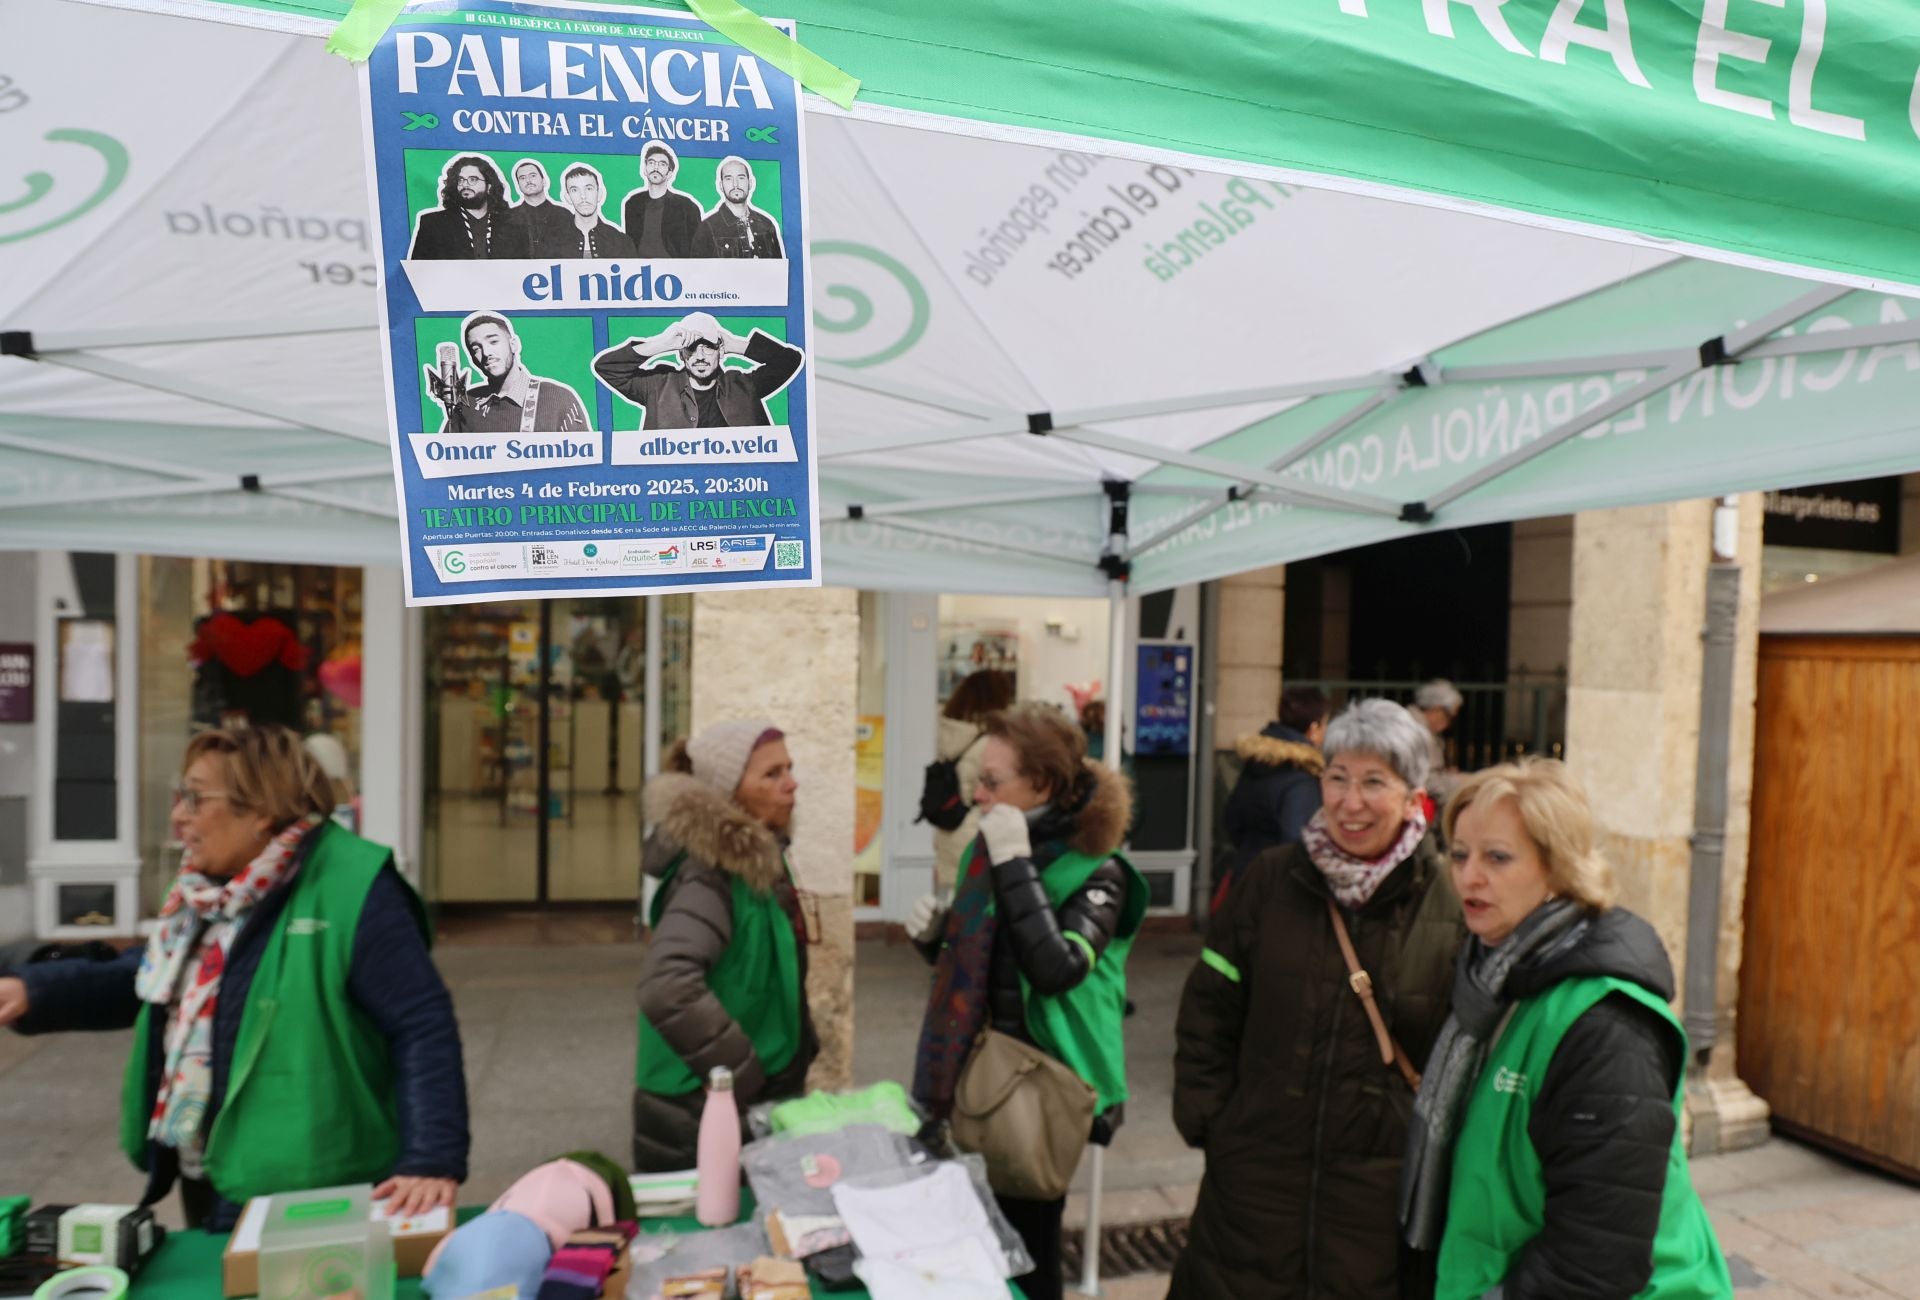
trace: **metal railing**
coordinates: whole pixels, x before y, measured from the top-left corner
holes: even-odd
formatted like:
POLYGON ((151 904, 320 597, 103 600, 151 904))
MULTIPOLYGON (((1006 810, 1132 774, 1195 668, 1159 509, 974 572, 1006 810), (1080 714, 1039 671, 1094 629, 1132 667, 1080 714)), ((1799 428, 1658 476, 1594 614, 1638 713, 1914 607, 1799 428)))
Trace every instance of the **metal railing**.
MULTIPOLYGON (((1469 772, 1528 754, 1564 758, 1567 692, 1565 671, 1543 674, 1520 671, 1503 682, 1455 682, 1464 704, 1443 739, 1450 767, 1469 772)), ((1352 699, 1379 697, 1410 704, 1422 681, 1288 678, 1284 684, 1290 687, 1318 686, 1331 697, 1336 712, 1352 699)))

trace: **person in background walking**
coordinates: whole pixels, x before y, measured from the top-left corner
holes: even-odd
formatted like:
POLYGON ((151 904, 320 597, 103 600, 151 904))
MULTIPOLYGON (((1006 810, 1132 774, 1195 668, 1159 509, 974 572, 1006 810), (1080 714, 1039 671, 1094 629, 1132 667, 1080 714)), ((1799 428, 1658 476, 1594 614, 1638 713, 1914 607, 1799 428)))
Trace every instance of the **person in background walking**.
POLYGON ((1462 778, 1458 769, 1448 764, 1444 737, 1458 716, 1464 704, 1464 697, 1452 682, 1444 678, 1435 678, 1421 685, 1416 691, 1414 702, 1407 706, 1409 712, 1427 730, 1431 765, 1428 789, 1430 818, 1435 819, 1462 778))
POLYGON ((1222 812, 1233 855, 1216 889, 1211 910, 1218 913, 1227 894, 1249 863, 1269 849, 1297 841, 1308 820, 1321 808, 1319 776, 1325 766, 1321 748, 1332 703, 1318 687, 1292 687, 1281 692, 1277 719, 1258 733, 1241 737, 1234 747, 1244 766, 1222 812))
POLYGON ((633 1163, 638 1172, 675 1171, 694 1167, 705 1083, 716 1065, 731 1070, 743 1128, 749 1105, 801 1096, 818 1044, 806 996, 807 946, 812 939, 785 855, 798 789, 783 732, 763 720, 720 722, 671 747, 661 775, 648 780, 644 798, 650 832, 643 849, 643 870, 660 881, 649 915, 651 934, 641 963, 639 1035, 633 1108, 633 1163))
POLYGON ((1561 762, 1535 758, 1478 772, 1459 788, 1446 812, 1451 874, 1472 937, 1459 955, 1451 1007, 1415 1105, 1399 1201, 1408 1243, 1422 1251, 1437 1248, 1439 1300, 1657 1296, 1665 1300, 1706 1300, 1733 1295, 1729 1272, 1690 1178, 1677 1124, 1687 1040, 1669 1005, 1675 985, 1667 953, 1650 924, 1613 904, 1613 873, 1595 849, 1595 828, 1587 798, 1561 762))
POLYGON ((1466 931, 1420 797, 1428 772, 1426 733, 1400 705, 1375 698, 1351 705, 1326 728, 1322 805, 1294 844, 1268 850, 1252 863, 1207 932, 1207 944, 1184 989, 1176 1027, 1174 1120, 1184 1140, 1206 1152, 1206 1167, 1186 1249, 1173 1274, 1169 1296, 1178 1300, 1399 1300, 1427 1295, 1430 1277, 1422 1260, 1402 1260, 1394 1201, 1417 1074, 1445 1018, 1453 959, 1466 931))
POLYGON ((953 887, 961 855, 977 834, 978 812, 971 802, 980 771, 980 751, 985 739, 981 724, 986 717, 1009 707, 1014 703, 1015 683, 1012 673, 992 669, 975 671, 960 681, 941 712, 936 745, 936 757, 956 764, 958 791, 969 801, 966 819, 952 831, 934 827, 935 891, 947 891, 953 887))
MULTIPOLYGON (((1072 1067, 1098 1095, 1090 1140, 1106 1145, 1119 1126, 1127 1093, 1122 1035, 1127 956, 1147 908, 1147 884, 1117 850, 1128 824, 1131 798, 1121 776, 1086 759, 1083 733, 1060 709, 1030 702, 987 717, 974 800, 980 811, 979 835, 963 858, 959 886, 948 908, 929 895, 914 907, 907 933, 935 963, 935 975, 916 1055, 913 1094, 935 1121, 946 1121, 970 1050, 985 1027, 1018 1038, 1072 1067)), ((1028 1300, 1058 1300, 1062 1296, 1061 1233, 1065 1196, 1044 1202, 997 1193, 996 1199, 1035 1263, 1033 1271, 1016 1279, 1028 1300)))

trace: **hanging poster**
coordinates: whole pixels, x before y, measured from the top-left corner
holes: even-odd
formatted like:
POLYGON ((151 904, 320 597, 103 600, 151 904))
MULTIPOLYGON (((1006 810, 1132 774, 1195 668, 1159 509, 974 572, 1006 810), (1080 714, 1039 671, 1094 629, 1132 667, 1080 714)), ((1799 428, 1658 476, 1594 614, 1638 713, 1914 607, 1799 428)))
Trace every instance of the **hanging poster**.
POLYGON ((390 427, 408 604, 820 583, 809 329, 803 125, 796 82, 685 13, 582 4, 436 0, 402 12, 370 56, 362 76, 370 186, 378 220, 390 427))
POLYGON ((1136 756, 1161 755, 1183 755, 1190 752, 1192 737, 1192 676, 1193 646, 1183 642, 1148 642, 1143 640, 1137 647, 1136 711, 1134 749, 1136 756))

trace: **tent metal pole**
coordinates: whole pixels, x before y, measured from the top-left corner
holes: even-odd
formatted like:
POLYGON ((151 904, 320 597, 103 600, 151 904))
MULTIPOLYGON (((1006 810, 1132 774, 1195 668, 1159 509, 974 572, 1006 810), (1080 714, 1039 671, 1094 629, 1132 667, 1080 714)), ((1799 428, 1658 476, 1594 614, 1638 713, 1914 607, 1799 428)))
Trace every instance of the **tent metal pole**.
POLYGON ((177 479, 193 474, 176 464, 92 448, 81 445, 56 443, 9 433, 0 433, 0 446, 42 455, 123 469, 131 469, 177 479))
POLYGON ((331 320, 280 323, 252 322, 187 323, 108 330, 32 331, 34 355, 38 356, 102 348, 227 341, 254 338, 300 336, 377 330, 379 322, 372 315, 331 320))
POLYGON ((1578 435, 1588 429, 1686 379, 1701 368, 1697 357, 1690 361, 1653 375, 1595 407, 1543 433, 1539 439, 1483 467, 1426 500, 1425 505, 1429 512, 1437 510, 1578 435))
POLYGON ((1920 341, 1920 320, 1916 320, 1830 331, 1809 332, 1791 338, 1773 339, 1754 345, 1743 354, 1744 359, 1809 355, 1849 350, 1864 347, 1893 345, 1920 341))
POLYGON ((1093 430, 1076 428, 1068 430, 1055 429, 1050 436, 1160 463, 1211 474, 1229 482, 1253 484, 1270 489, 1282 497, 1302 504, 1398 518, 1401 506, 1382 498, 1312 484, 1299 477, 1273 472, 1204 455, 1157 447, 1150 443, 1093 430))
POLYGON ((387 434, 316 419, 306 412, 283 403, 239 393, 146 368, 80 353, 61 353, 42 358, 46 364, 63 367, 225 408, 268 417, 295 426, 385 446, 387 434))
POLYGON ((1059 487, 980 494, 948 498, 935 498, 861 505, 862 518, 889 517, 904 514, 985 506, 1019 504, 1087 496, 1091 495, 1092 488, 1086 483, 1062 483, 1059 487))
MULTIPOLYGON (((1103 761, 1116 775, 1122 771, 1123 711, 1127 697, 1125 673, 1128 601, 1126 580, 1116 577, 1109 581, 1109 651, 1107 699, 1103 737, 1103 761)), ((1105 1146, 1090 1143, 1091 1163, 1089 1170, 1087 1216, 1083 1234, 1081 1292, 1088 1297, 1100 1296, 1102 1202, 1105 1146)), ((1115 542, 1124 543, 1123 533, 1116 535, 1115 542)))
POLYGON ((880 526, 945 538, 983 548, 1032 556, 1081 568, 1089 561, 1085 558, 1038 546, 977 537, 960 530, 896 517, 888 517, 871 520, 880 526))
POLYGON ((1269 471, 1278 472, 1307 457, 1392 400, 1403 390, 1377 392, 1351 410, 1331 421, 1317 432, 1266 467, 1269 471))
POLYGON ((398 519, 398 506, 357 501, 303 488, 289 487, 263 487, 263 491, 271 495, 298 500, 339 510, 364 514, 386 520, 398 519))
POLYGON ((657 593, 645 597, 645 653, 643 663, 643 778, 652 778, 660 773, 662 708, 661 693, 664 616, 663 597, 657 593))
POLYGON ((1016 413, 1002 406, 995 406, 898 382, 829 362, 820 362, 817 373, 821 379, 854 389, 960 415, 968 415, 983 419, 1003 419, 1015 417, 1016 413))

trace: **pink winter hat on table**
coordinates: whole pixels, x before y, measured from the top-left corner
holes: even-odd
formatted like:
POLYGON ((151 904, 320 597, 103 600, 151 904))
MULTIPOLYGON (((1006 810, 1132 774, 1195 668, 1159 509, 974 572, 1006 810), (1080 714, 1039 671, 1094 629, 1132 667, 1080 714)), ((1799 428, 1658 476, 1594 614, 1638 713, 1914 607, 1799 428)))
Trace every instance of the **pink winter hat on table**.
MULTIPOLYGON (((534 1168, 514 1183, 489 1207, 489 1211, 508 1210, 525 1217, 545 1232, 554 1250, 558 1250, 572 1234, 597 1226, 607 1226, 615 1222, 615 1210, 610 1189, 602 1177, 578 1162, 561 1159, 534 1168)), ((436 1247, 426 1264, 428 1271, 454 1237, 450 1235, 436 1247)))

